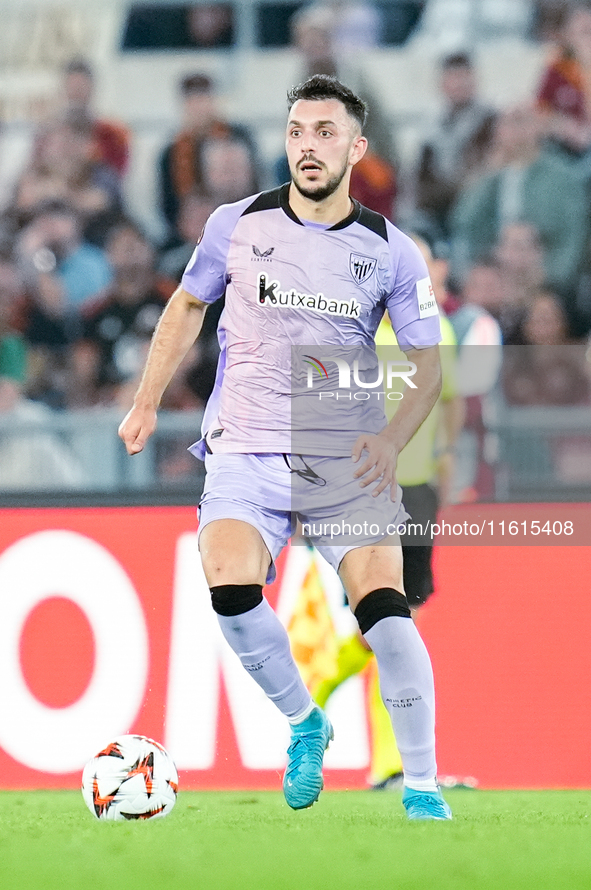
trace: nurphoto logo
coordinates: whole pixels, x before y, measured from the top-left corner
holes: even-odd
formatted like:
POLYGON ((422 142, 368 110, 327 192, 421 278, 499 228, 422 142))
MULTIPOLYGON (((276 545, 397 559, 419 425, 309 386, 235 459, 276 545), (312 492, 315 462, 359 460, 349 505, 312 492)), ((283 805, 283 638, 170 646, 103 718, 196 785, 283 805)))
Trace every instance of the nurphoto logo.
MULTIPOLYGON (((410 388, 417 388, 412 379, 417 370, 416 364, 410 361, 389 361, 385 362, 380 359, 377 363, 377 377, 375 381, 368 382, 360 379, 359 372, 359 360, 354 360, 352 368, 353 383, 360 388, 376 388, 382 386, 385 380, 387 390, 392 388, 394 378, 402 379, 410 388)), ((307 388, 314 388, 314 370, 322 377, 330 378, 324 362, 332 362, 338 367, 338 387, 344 389, 351 389, 351 365, 342 358, 332 357, 326 357, 316 358, 310 355, 303 356, 309 366, 307 373, 307 388)))
MULTIPOLYGON (((338 388, 348 390, 354 387, 364 390, 380 388, 380 393, 355 392, 354 398, 358 400, 366 400, 372 395, 382 398, 382 391, 384 384, 387 391, 386 398, 390 400, 398 401, 403 398, 403 393, 393 390, 393 379, 398 378, 411 388, 418 388, 412 379, 417 370, 416 364, 410 361, 386 361, 378 360, 376 365, 377 371, 376 379, 372 381, 361 379, 359 364, 357 359, 353 361, 352 366, 342 358, 336 357, 316 357, 304 354, 303 359, 308 366, 307 373, 307 389, 315 389, 315 382, 331 379, 325 363, 331 362, 336 365, 338 373, 338 388)), ((320 399, 335 398, 335 393, 322 390, 318 393, 320 399)), ((352 398, 350 392, 346 398, 352 398)), ((336 393, 336 398, 343 397, 336 393)))

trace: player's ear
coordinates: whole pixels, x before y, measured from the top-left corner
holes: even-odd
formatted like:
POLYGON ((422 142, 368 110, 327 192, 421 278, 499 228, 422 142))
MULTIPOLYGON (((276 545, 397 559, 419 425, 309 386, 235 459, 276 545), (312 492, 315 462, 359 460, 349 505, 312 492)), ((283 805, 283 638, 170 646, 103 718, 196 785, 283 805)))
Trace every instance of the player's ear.
POLYGON ((360 135, 355 138, 351 146, 349 161, 350 165, 352 166, 359 162, 366 153, 368 146, 368 142, 366 138, 360 135))

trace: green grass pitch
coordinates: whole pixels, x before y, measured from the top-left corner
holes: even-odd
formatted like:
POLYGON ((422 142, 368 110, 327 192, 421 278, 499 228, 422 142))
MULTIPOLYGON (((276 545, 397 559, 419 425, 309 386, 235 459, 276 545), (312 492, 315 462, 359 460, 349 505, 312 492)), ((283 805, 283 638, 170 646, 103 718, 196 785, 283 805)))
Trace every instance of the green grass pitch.
POLYGON ((100 823, 91 817, 78 792, 0 792, 0 887, 4 890, 190 890, 390 890, 584 890, 591 889, 591 791, 502 792, 457 790, 445 793, 455 813, 452 823, 407 823, 398 793, 326 792, 312 809, 298 812, 289 811, 280 793, 240 792, 228 793, 184 792, 170 817, 150 822, 100 823))

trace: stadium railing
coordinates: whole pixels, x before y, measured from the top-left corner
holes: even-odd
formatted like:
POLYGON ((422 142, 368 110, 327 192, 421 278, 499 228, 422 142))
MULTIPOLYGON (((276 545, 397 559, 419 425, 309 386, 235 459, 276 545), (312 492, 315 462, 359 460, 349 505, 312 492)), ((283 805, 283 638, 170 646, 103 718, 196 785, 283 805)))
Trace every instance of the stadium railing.
MULTIPOLYGON (((116 433, 122 414, 117 409, 93 409, 84 411, 47 412, 43 420, 23 421, 0 415, 0 506, 87 503, 130 504, 197 503, 203 488, 204 465, 188 453, 187 449, 199 436, 201 412, 162 412, 157 429, 141 454, 129 458, 116 433)), ((487 440, 485 454, 494 474, 495 500, 502 502, 571 501, 591 501, 591 412, 587 406, 561 407, 512 407, 497 395, 485 415, 487 440)))
POLYGON ((508 406, 499 399, 493 419, 488 424, 489 435, 496 437, 495 474, 496 500, 501 501, 591 501, 591 412, 588 406, 508 406))
POLYGON ((129 458, 117 434, 122 412, 115 409, 93 409, 82 411, 48 412, 42 419, 26 420, 0 414, 0 506, 86 503, 131 504, 154 503, 197 504, 203 485, 203 464, 188 453, 187 448, 198 439, 202 412, 163 412, 159 415, 158 426, 142 453, 129 458))

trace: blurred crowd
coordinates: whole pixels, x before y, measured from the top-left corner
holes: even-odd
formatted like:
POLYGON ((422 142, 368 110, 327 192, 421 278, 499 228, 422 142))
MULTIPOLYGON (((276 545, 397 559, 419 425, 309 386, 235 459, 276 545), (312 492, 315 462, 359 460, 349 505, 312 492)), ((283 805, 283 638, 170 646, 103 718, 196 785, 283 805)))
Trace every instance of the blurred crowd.
MULTIPOLYGON (((443 310, 451 320, 458 344, 532 346, 521 354, 504 392, 512 404, 585 404, 589 402, 588 343, 591 324, 591 3, 540 3, 552 40, 546 68, 529 103, 498 110, 481 100, 476 62, 464 51, 442 57, 438 70, 440 117, 426 126, 412 164, 399 165, 396 135, 378 97, 388 85, 371 83, 356 61, 355 46, 372 45, 376 9, 366 2, 348 4, 357 13, 350 27, 332 3, 313 4, 296 11, 290 22, 292 41, 301 58, 301 80, 313 73, 335 74, 368 101, 370 151, 353 172, 352 191, 356 198, 427 241, 435 256, 446 258, 448 272, 443 310), (540 348, 577 345, 559 371, 547 368, 540 348)), ((125 205, 125 181, 135 146, 125 123, 101 119, 94 107, 94 71, 79 57, 63 68, 56 114, 38 125, 32 153, 0 217, 0 414, 35 402, 50 409, 76 409, 103 406, 128 407, 154 326, 192 253, 206 219, 215 207, 285 181, 289 175, 284 158, 263 164, 257 145, 256 120, 249 127, 226 118, 215 81, 197 69, 178 84, 183 117, 159 157, 157 172, 159 210, 166 226, 166 237, 155 245, 125 205)), ((203 332, 165 396, 163 408, 177 410, 201 408, 212 387, 217 357, 216 327, 224 301, 209 308, 203 332)))

